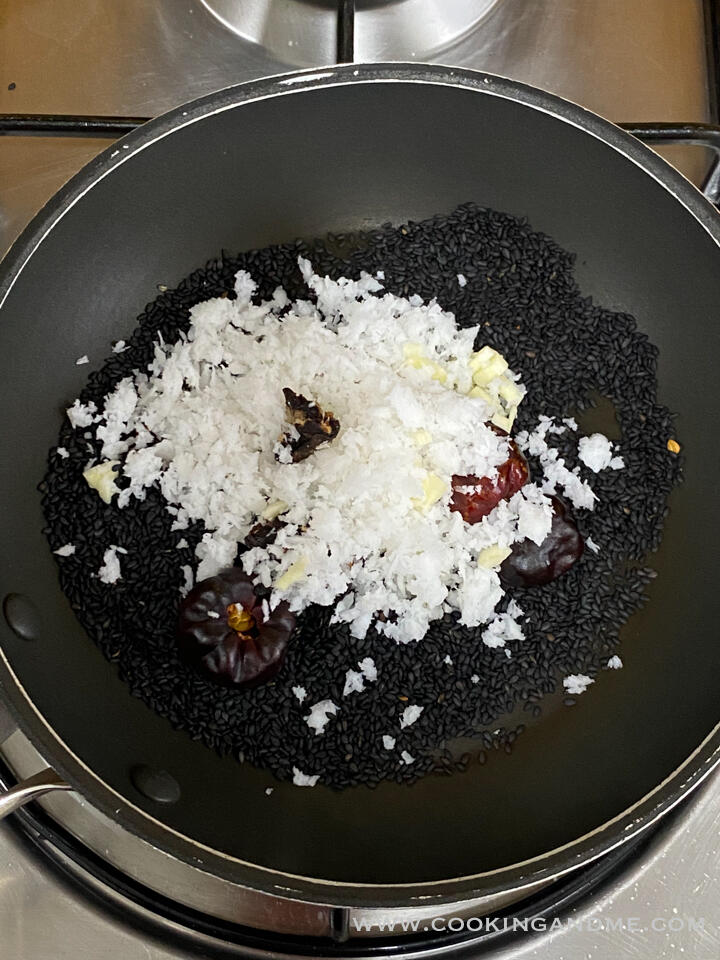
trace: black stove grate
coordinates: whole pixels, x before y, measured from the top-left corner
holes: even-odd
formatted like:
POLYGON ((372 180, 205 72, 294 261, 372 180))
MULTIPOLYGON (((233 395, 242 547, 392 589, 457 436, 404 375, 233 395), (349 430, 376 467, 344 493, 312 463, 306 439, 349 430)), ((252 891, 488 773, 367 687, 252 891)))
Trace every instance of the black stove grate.
MULTIPOLYGON (((720 0, 705 0, 706 56, 708 70, 710 107, 715 123, 642 123, 622 122, 617 125, 647 144, 683 144, 703 147, 712 152, 712 161, 701 188, 708 199, 716 205, 720 205, 720 122, 720 31, 720 0)), ((130 132, 151 118, 140 117, 46 114, 0 114, 0 136, 45 136, 114 139, 130 132)), ((355 0, 337 0, 337 33, 336 58, 338 63, 352 62, 354 58, 355 0)))

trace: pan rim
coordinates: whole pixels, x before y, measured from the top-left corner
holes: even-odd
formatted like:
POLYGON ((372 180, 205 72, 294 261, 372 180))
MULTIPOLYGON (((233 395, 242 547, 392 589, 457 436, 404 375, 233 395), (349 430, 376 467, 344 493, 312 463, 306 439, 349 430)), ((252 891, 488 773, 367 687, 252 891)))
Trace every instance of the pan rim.
MULTIPOLYGON (((579 838, 527 860, 463 877, 407 883, 379 884, 336 881, 291 874, 245 861, 203 844, 171 828, 121 795, 94 773, 55 732, 35 706, 0 647, 0 685, 18 725, 49 762, 100 809, 128 831, 175 858, 197 868, 197 852, 203 852, 203 869, 232 883, 286 898, 339 906, 401 906, 449 902, 462 897, 483 896, 548 879, 598 857, 643 830, 695 788, 720 762, 720 721, 684 761, 659 784, 628 808, 579 838)), ((691 214, 720 247, 720 216, 701 192, 652 150, 607 120, 570 101, 510 79, 464 69, 405 63, 348 64, 284 74, 229 87, 175 108, 113 143, 82 169, 50 199, 10 247, 0 266, 0 310, 17 279, 45 238, 83 196, 121 164, 164 137, 208 117, 246 104, 325 88, 377 82, 448 86, 514 101, 579 129, 606 144, 649 175, 691 214)))

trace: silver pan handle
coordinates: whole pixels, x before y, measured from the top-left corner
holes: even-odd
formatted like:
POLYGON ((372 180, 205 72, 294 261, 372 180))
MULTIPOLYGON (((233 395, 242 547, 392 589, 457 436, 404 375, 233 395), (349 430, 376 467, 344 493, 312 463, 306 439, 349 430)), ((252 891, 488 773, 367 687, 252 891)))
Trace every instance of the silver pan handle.
POLYGON ((29 802, 49 792, 72 789, 52 768, 47 768, 19 783, 14 787, 0 795, 0 821, 29 802))

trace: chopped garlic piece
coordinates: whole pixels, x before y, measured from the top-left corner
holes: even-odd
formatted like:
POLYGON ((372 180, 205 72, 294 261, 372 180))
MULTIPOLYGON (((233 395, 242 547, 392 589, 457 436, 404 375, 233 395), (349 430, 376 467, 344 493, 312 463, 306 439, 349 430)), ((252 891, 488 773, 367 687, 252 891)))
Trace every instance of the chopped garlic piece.
POLYGON ((113 496, 120 493, 120 489, 116 486, 114 472, 119 465, 119 461, 112 460, 103 462, 87 469, 83 473, 83 477, 91 488, 96 490, 101 498, 106 504, 110 504, 113 496))
POLYGON ((479 386, 485 386, 492 380, 501 375, 508 369, 508 363, 502 355, 487 345, 479 351, 471 355, 468 365, 473 373, 473 382, 479 386))
POLYGON ((422 428, 412 431, 412 438, 415 445, 420 446, 424 446, 432 441, 432 435, 426 430, 422 428))
POLYGON ((288 568, 275 582, 274 587, 279 590, 286 590, 293 584, 299 581, 305 574, 308 562, 306 557, 301 557, 299 560, 292 564, 288 568))
POLYGON ((480 351, 472 353, 469 360, 468 365, 473 372, 475 372, 489 362, 496 353, 492 348, 486 345, 482 347, 480 351))
POLYGON ((403 346, 403 354, 406 360, 409 362, 416 360, 422 361, 425 359, 423 353, 422 347, 420 344, 412 342, 406 342, 403 346))
POLYGON ((524 395, 522 390, 511 380, 504 376, 501 377, 497 392, 499 397, 506 402, 506 406, 511 407, 517 407, 524 395))
POLYGON ((262 511, 261 516, 264 519, 268 521, 272 521, 289 509, 289 505, 284 500, 278 500, 271 503, 262 511))
POLYGON ((428 472, 422 480, 423 498, 412 498, 413 505, 419 512, 424 513, 435 503, 441 499, 447 489, 447 484, 439 477, 428 472))
POLYGON ((472 375, 472 385, 468 393, 469 397, 482 399, 494 413, 491 419, 494 424, 509 433, 517 416, 517 409, 525 394, 524 388, 517 385, 511 377, 504 374, 508 369, 508 363, 502 355, 485 345, 481 350, 471 355, 468 365, 472 375))
POLYGON ((488 405, 495 406, 493 399, 489 391, 482 387, 474 385, 468 394, 472 398, 482 398, 488 405))
POLYGON ((500 565, 512 552, 510 547, 503 547, 498 544, 494 544, 481 550, 477 556, 478 565, 487 569, 491 569, 500 565))
POLYGON ((499 356, 498 352, 493 349, 489 345, 485 345, 473 355, 477 360, 480 365, 484 365, 490 362, 495 356, 499 356))
POLYGON ((497 359, 475 371, 473 375, 473 381, 476 386, 485 386, 498 377, 507 369, 507 361, 498 355, 497 359))
POLYGON ((429 359, 423 354, 421 345, 416 343, 409 342, 404 344, 403 351, 407 364, 416 369, 428 367, 432 369, 432 379, 436 380, 442 383, 446 381, 447 377, 447 373, 441 365, 429 359))
POLYGON ((479 351, 471 355, 468 365, 473 373, 473 381, 475 385, 483 387, 490 383, 491 381, 505 373, 508 368, 508 364, 504 357, 492 348, 486 345, 479 351))
POLYGON ((491 421, 494 425, 508 433, 511 431, 514 420, 514 413, 512 417, 508 416, 504 416, 500 414, 495 414, 491 419, 491 421))

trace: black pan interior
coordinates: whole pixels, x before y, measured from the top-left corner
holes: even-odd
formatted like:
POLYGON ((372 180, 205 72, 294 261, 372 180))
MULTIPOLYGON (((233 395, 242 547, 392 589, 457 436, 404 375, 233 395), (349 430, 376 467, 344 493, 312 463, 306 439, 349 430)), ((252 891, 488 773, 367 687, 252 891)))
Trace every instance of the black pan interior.
POLYGON ((717 723, 719 524, 716 366, 720 293, 720 252, 715 241, 662 184, 607 144, 571 124, 510 99, 431 83, 357 83, 249 102, 180 128, 135 154, 98 182, 64 215, 29 258, 0 311, 0 350, 3 358, 0 591, 26 593, 42 611, 42 639, 24 642, 0 622, 0 641, 16 673, 40 711, 78 756, 121 795, 190 838, 255 863, 298 874, 352 882, 401 883, 455 877, 506 866, 572 841, 640 800, 690 754, 717 723), (520 737, 513 754, 452 777, 339 793, 281 785, 266 799, 270 776, 216 755, 173 730, 128 691, 83 632, 58 586, 55 562, 43 537, 38 484, 66 404, 79 392, 87 369, 73 365, 79 355, 106 356, 112 340, 130 334, 134 319, 161 283, 172 285, 223 248, 232 250, 446 212, 467 199, 524 217, 578 255, 578 276, 582 289, 605 305, 633 313, 660 349, 660 400, 679 413, 677 428, 686 456, 686 482, 675 494, 648 606, 623 631, 624 670, 603 675, 573 710, 554 711, 520 737), (161 808, 135 791, 128 773, 140 761, 169 770, 181 784, 181 801, 161 808))

